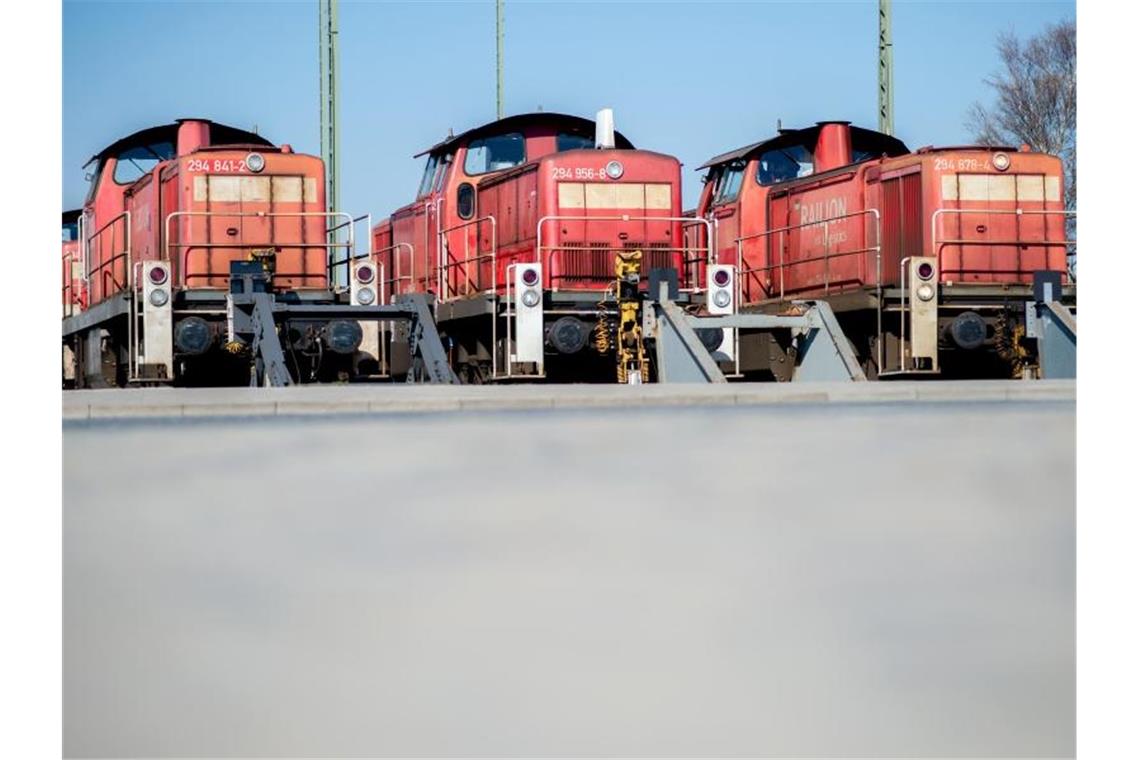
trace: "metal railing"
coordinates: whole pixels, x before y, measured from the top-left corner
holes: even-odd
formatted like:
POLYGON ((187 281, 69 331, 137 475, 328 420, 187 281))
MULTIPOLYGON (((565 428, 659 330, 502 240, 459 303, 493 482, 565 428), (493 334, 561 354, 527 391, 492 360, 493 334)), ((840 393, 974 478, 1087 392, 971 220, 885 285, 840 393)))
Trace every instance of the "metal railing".
POLYGON ((327 266, 327 277, 331 288, 339 284, 335 276, 339 266, 345 266, 345 283, 348 284, 351 276, 350 263, 355 260, 361 258, 372 259, 371 214, 367 214, 352 218, 326 230, 326 241, 331 240, 333 235, 341 229, 349 228, 351 245, 347 250, 344 258, 337 260, 330 259, 336 243, 328 249, 330 257, 327 266), (366 238, 368 243, 366 255, 362 256, 357 253, 355 246, 355 224, 360 221, 367 221, 367 231, 366 238))
POLYGON ((392 267, 392 277, 388 282, 390 292, 395 295, 401 283, 406 281, 410 285, 414 283, 415 273, 415 250, 413 244, 405 242, 399 242, 376 251, 372 255, 382 268, 384 264, 378 260, 386 253, 391 253, 392 267), (405 275, 400 274, 400 263, 399 252, 402 248, 408 250, 409 266, 409 273, 405 275))
POLYGON ((437 241, 437 275, 439 299, 444 302, 455 298, 497 292, 497 223, 494 216, 488 215, 473 219, 439 230, 437 241), (463 239, 464 243, 463 256, 461 260, 452 255, 452 248, 449 241, 450 234, 464 229, 463 239), (480 224, 489 221, 491 228, 490 251, 485 253, 481 252, 480 224), (491 262, 490 288, 482 288, 482 272, 483 262, 488 260, 491 262), (463 277, 464 287, 451 287, 452 268, 463 277), (476 238, 474 256, 472 256, 471 239, 468 228, 474 226, 476 238), (475 278, 471 277, 470 268, 473 264, 475 268, 475 278), (473 279, 477 281, 473 292, 472 285, 473 279))
MULTIPOLYGON (((232 212, 176 211, 167 215, 164 221, 164 252, 166 261, 173 261, 172 248, 185 249, 179 262, 179 287, 188 287, 186 270, 192 253, 208 253, 218 249, 243 249, 254 247, 249 244, 184 242, 172 243, 170 235, 171 220, 178 217, 261 218, 308 218, 343 219, 347 222, 349 233, 347 241, 343 243, 326 241, 322 243, 295 242, 289 243, 273 241, 273 248, 325 249, 325 269, 318 273, 302 273, 276 272, 277 277, 302 279, 313 278, 329 279, 334 250, 341 248, 345 249, 347 258, 351 258, 351 252, 355 250, 355 238, 353 224, 364 217, 354 218, 346 212, 232 212)), ((196 273, 190 276, 196 278, 228 278, 228 271, 220 273, 196 273)))
POLYGON ((90 293, 90 284, 92 276, 99 272, 100 296, 106 297, 106 293, 124 289, 130 285, 131 252, 130 241, 130 211, 123 211, 112 218, 82 243, 86 253, 85 257, 84 278, 90 293), (99 244, 100 264, 93 269, 88 269, 91 243, 100 237, 110 229, 112 254, 109 258, 104 259, 102 255, 102 243, 99 244), (116 251, 116 237, 114 233, 114 225, 122 219, 124 223, 123 250, 116 251), (113 269, 106 271, 121 259, 125 260, 124 273, 124 281, 120 284, 113 269), (107 289, 108 278, 112 287, 107 289))
MULTIPOLYGON (((882 292, 882 259, 881 218, 879 210, 871 208, 852 212, 817 221, 802 223, 737 237, 735 241, 737 263, 736 292, 736 302, 738 306, 756 301, 744 301, 744 282, 751 277, 767 297, 773 297, 772 277, 765 283, 761 273, 779 270, 779 299, 786 299, 786 270, 791 267, 819 261, 824 261, 824 294, 830 294, 830 259, 873 253, 875 258, 876 322, 879 368, 883 363, 882 292), (873 219, 874 235, 874 245, 868 245, 867 224, 863 228, 863 247, 835 252, 830 250, 830 224, 861 216, 869 216, 873 219), (785 245, 788 233, 796 230, 823 225, 823 242, 825 250, 823 255, 801 258, 787 263, 784 259, 785 245), (743 246, 746 241, 767 237, 779 233, 778 262, 760 267, 745 267, 743 246)), ((738 344, 735 354, 736 374, 740 373, 740 357, 738 344)))
MULTIPOLYGON (((981 214, 1012 215, 1018 217, 1043 216, 1064 216, 1066 221, 1076 216, 1076 210, 1021 209, 961 208, 940 208, 931 213, 931 255, 936 257, 939 263, 939 272, 944 271, 941 265, 943 248, 948 245, 967 246, 1011 246, 1018 250, 1018 270, 1009 273, 1022 274, 1026 273, 1021 270, 1020 250, 1021 246, 1052 247, 1063 247, 1068 248, 1076 245, 1077 241, 1066 239, 1061 240, 985 239, 940 239, 938 222, 941 216, 953 214, 981 214)), ((963 267, 952 271, 963 272, 975 271, 982 272, 994 272, 993 267, 976 270, 968 270, 963 267)))
POLYGON ((772 276, 765 285, 762 273, 778 270, 779 278, 778 294, 780 299, 786 298, 786 271, 792 267, 822 261, 824 265, 824 294, 830 294, 830 283, 831 259, 874 253, 876 262, 875 281, 876 287, 881 289, 881 229, 880 214, 877 209, 863 209, 822 220, 802 223, 746 235, 735 239, 738 271, 738 285, 741 289, 738 294, 743 299, 743 282, 746 277, 754 280, 766 297, 773 297, 772 276), (867 245, 868 235, 864 226, 863 247, 839 251, 831 251, 831 224, 839 222, 845 222, 850 218, 870 216, 874 219, 874 245, 867 245), (824 254, 785 262, 784 253, 789 232, 822 225, 824 254), (743 248, 746 241, 767 237, 779 233, 778 261, 761 267, 745 267, 743 257, 743 248))
MULTIPOLYGON (((690 271, 681 273, 689 277, 696 285, 680 289, 689 292, 700 292, 701 288, 698 275, 699 265, 702 261, 707 264, 714 262, 714 243, 713 224, 707 219, 690 217, 617 215, 613 216, 583 216, 548 215, 539 219, 536 228, 536 256, 553 281, 553 259, 559 252, 572 251, 595 252, 611 258, 615 251, 623 251, 615 248, 583 248, 579 246, 544 246, 542 241, 544 224, 552 221, 589 222, 641 222, 680 223, 682 230, 682 246, 665 248, 644 248, 643 252, 661 252, 681 255, 684 267, 690 271), (706 229, 706 246, 691 249, 683 245, 683 230, 686 225, 704 225, 706 229)), ((551 292, 557 292, 560 288, 552 287, 551 292)), ((612 272, 607 279, 612 279, 612 272)))

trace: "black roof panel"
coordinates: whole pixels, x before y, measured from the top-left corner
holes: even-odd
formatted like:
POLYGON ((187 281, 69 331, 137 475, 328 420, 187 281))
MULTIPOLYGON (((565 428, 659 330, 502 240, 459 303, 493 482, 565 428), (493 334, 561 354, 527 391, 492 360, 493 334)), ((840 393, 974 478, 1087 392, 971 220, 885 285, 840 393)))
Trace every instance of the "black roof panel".
MULTIPOLYGON (((768 149, 794 145, 808 145, 814 147, 822 123, 802 129, 782 129, 777 136, 736 149, 713 157, 697 168, 698 170, 711 167, 737 159, 749 158, 768 149)), ((884 153, 890 156, 903 155, 910 152, 906 145, 900 140, 887 134, 863 128, 851 126, 852 149, 884 153)))
MULTIPOLYGON (((468 130, 457 135, 452 136, 418 153, 413 157, 417 157, 451 148, 460 142, 490 134, 497 134, 509 129, 520 129, 536 125, 548 124, 554 127, 559 127, 571 131, 593 134, 595 127, 594 120, 567 114, 548 112, 534 112, 506 117, 468 130)), ((633 145, 625 136, 615 130, 615 143, 617 148, 632 149, 633 145)))
MULTIPOLYGON (((146 128, 117 140, 94 155, 86 162, 85 166, 121 152, 126 149, 134 146, 151 144, 165 141, 175 143, 179 124, 188 119, 180 119, 172 123, 146 128)), ((195 119, 210 123, 211 145, 258 145, 273 147, 274 143, 256 133, 204 119, 195 119)))

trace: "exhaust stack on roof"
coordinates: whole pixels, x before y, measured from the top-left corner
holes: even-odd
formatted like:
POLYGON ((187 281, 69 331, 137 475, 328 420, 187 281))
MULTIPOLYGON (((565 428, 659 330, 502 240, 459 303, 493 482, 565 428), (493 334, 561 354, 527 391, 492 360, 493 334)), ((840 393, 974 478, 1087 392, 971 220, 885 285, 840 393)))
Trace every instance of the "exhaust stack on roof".
POLYGON ((842 121, 818 122, 819 133, 814 154, 814 173, 820 173, 835 168, 848 165, 852 162, 852 148, 850 126, 850 122, 842 121))
POLYGON ((595 149, 614 149, 616 146, 614 121, 612 108, 605 108, 598 111, 596 119, 595 149))
POLYGON ((178 124, 176 153, 181 156, 187 155, 199 149, 210 145, 210 122, 204 119, 179 119, 178 124))

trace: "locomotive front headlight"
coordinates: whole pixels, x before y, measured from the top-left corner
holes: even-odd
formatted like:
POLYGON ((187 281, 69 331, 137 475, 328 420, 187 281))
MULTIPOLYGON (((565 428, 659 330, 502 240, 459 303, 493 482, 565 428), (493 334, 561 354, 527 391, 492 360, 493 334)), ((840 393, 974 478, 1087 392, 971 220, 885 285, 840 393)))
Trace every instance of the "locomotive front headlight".
POLYGON ((164 289, 154 289, 149 296, 149 301, 153 307, 162 307, 166 305, 169 299, 169 293, 164 289))
POLYGON ((624 168, 620 161, 612 160, 605 165, 605 172, 608 177, 615 180, 619 179, 624 174, 624 168))
POLYGON ((246 168, 255 173, 260 172, 265 168, 265 161, 264 156, 256 152, 248 154, 246 161, 246 168))
POLYGON ((529 290, 524 291, 521 298, 523 304, 528 307, 534 307, 538 305, 541 299, 541 297, 537 291, 527 289, 529 290))
POLYGON ((357 292, 357 301, 362 305, 371 305, 375 300, 375 292, 372 288, 362 287, 357 292))
POLYGON ((731 303, 731 296, 727 290, 717 290, 713 296, 713 303, 720 308, 725 308, 731 303))
POLYGON ((919 298, 924 301, 929 301, 933 299, 935 295, 935 290, 932 285, 924 283, 918 287, 916 293, 919 298))
POLYGON ((1006 153, 1000 152, 995 154, 994 155, 992 161, 994 168, 1000 171, 1006 171, 1010 166, 1010 158, 1006 153))

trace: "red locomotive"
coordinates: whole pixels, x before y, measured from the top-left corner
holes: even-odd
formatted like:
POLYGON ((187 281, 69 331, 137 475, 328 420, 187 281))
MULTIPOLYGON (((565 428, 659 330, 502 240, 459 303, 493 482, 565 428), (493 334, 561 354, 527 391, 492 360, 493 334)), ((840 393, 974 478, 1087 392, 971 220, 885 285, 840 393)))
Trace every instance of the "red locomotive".
MULTIPOLYGON (((318 157, 294 153, 288 145, 277 146, 258 134, 201 119, 188 119, 139 131, 112 144, 93 157, 90 190, 81 212, 74 221, 76 243, 64 249, 65 341, 84 369, 76 374, 76 384, 180 381, 215 383, 248 379, 251 356, 227 336, 227 296, 232 262, 256 259, 271 273, 274 289, 297 302, 330 301, 329 259, 340 249, 348 260, 352 243, 330 243, 329 229, 353 226, 351 217, 325 209, 323 164, 318 157)), ((349 365, 360 341, 358 329, 330 330, 328 324, 290 324, 287 338, 292 369, 299 375, 327 375, 349 365)))
POLYGON ((612 115, 603 110, 597 122, 557 113, 534 113, 509 117, 451 136, 420 154, 427 164, 415 200, 374 227, 372 247, 392 294, 419 292, 435 294, 438 328, 449 338, 451 363, 466 382, 478 382, 541 377, 563 380, 614 379, 615 253, 641 252, 641 270, 672 269, 680 273, 682 291, 697 287, 696 266, 709 255, 705 242, 686 248, 686 226, 709 226, 705 220, 681 217, 680 163, 673 156, 637 149, 612 127, 612 115))
MULTIPOLYGON (((776 313, 793 307, 793 299, 824 299, 830 304, 870 376, 937 374, 948 376, 1017 376, 1033 370, 1034 350, 1024 331, 1026 302, 1034 297, 1034 280, 1054 285, 1053 298, 1075 307, 1075 288, 1067 272, 1069 212, 1063 206, 1062 163, 1057 157, 1006 147, 922 148, 913 152, 892 136, 838 122, 823 122, 805 129, 781 130, 777 136, 715 157, 701 167, 709 169, 695 216, 712 222, 716 262, 735 268, 735 309, 776 313)), ((743 376, 782 376, 788 363, 762 336, 741 334, 732 358, 743 376)))
POLYGON ((63 279, 62 302, 65 316, 69 316, 82 310, 86 303, 86 295, 82 272, 81 250, 79 241, 81 209, 74 209, 62 213, 62 271, 63 279))

